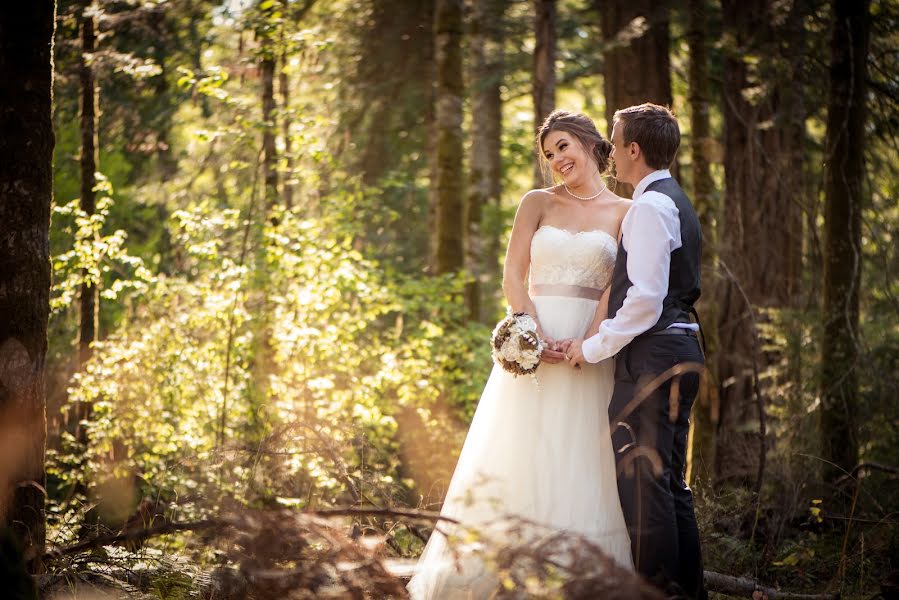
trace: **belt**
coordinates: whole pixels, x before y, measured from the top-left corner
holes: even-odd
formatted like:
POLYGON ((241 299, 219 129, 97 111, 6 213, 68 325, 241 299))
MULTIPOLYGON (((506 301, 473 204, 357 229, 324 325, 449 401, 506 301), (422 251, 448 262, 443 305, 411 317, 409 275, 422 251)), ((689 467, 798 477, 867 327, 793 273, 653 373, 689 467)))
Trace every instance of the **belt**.
POLYGON ((684 328, 676 327, 671 327, 648 334, 652 336, 657 335, 686 335, 695 337, 697 333, 693 330, 684 328))
POLYGON ((531 284, 529 291, 530 295, 535 296, 554 296, 573 297, 599 301, 603 295, 604 289, 600 289, 582 286, 565 284, 531 284))

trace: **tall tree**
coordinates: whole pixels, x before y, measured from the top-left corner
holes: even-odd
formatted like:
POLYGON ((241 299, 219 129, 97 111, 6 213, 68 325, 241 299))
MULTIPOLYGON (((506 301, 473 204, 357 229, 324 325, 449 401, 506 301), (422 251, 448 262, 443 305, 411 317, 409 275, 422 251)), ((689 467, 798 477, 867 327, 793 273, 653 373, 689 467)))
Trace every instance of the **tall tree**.
POLYGON ((284 142, 285 168, 285 177, 283 185, 283 199, 285 207, 290 208, 293 203, 293 162, 292 149, 290 99, 290 92, 288 70, 288 54, 284 46, 285 42, 282 35, 282 50, 279 60, 279 90, 281 97, 282 127, 282 134, 284 142))
MULTIPOLYGON (((98 95, 93 64, 97 41, 95 7, 92 0, 86 0, 83 6, 81 18, 81 36, 82 42, 80 68, 81 103, 80 108, 81 146, 80 160, 81 178, 80 209, 88 216, 93 215, 96 209, 96 173, 98 169, 99 157, 98 128, 98 95)), ((80 290, 79 367, 83 367, 91 355, 91 344, 96 340, 98 316, 98 282, 91 281, 92 276, 86 268, 82 274, 83 279, 80 290)), ((76 424, 84 418, 83 409, 75 410, 76 424)), ((80 426, 76 425, 76 431, 80 431, 80 426)))
MULTIPOLYGON (((603 77, 607 124, 611 133, 614 111, 628 106, 649 102, 672 106, 669 18, 668 1, 642 0, 595 0, 594 4, 600 15, 602 33, 605 47, 603 77)), ((632 192, 632 187, 618 182, 616 193, 628 195, 632 192)))
POLYGON ((368 217, 364 240, 370 253, 401 257, 400 266, 416 272, 430 264, 436 242, 431 234, 436 228, 436 189, 419 187, 416 182, 435 172, 433 147, 436 137, 434 113, 434 49, 434 0, 411 3, 401 0, 378 0, 363 3, 367 10, 360 22, 358 60, 353 61, 356 66, 339 85, 342 134, 347 142, 344 160, 359 173, 365 186, 376 191, 381 209, 368 217), (423 218, 428 221, 428 227, 408 229, 408 218, 423 218))
POLYGON ((827 130, 825 190, 825 232, 824 333, 822 342, 821 437, 823 456, 827 462, 826 477, 831 480, 854 467, 858 459, 858 440, 855 419, 858 401, 859 291, 862 257, 861 238, 864 168, 867 63, 870 33, 869 0, 834 0, 827 130))
POLYGON ((762 435, 764 411, 757 399, 766 397, 760 388, 757 374, 776 358, 761 353, 759 321, 763 318, 759 308, 786 308, 796 299, 801 238, 799 209, 802 162, 795 163, 804 138, 804 120, 799 103, 801 79, 795 54, 801 51, 801 15, 795 2, 790 8, 769 0, 722 0, 725 53, 724 77, 725 209, 719 237, 723 277, 719 289, 719 329, 722 345, 717 364, 720 386, 721 420, 718 427, 717 476, 726 479, 754 478, 764 454, 762 435))
MULTIPOLYGON (((557 11, 556 0, 535 0, 535 48, 533 58, 533 81, 532 90, 534 109, 535 132, 542 122, 555 108, 556 80, 556 72, 555 68, 557 41, 557 11)), ((545 183, 540 161, 535 158, 534 177, 536 187, 543 187, 545 183)))
MULTIPOLYGON (((701 223, 704 241, 703 256, 703 271, 707 274, 712 271, 717 247, 716 230, 718 211, 710 165, 711 146, 715 143, 711 136, 710 119, 708 56, 706 42, 708 27, 708 0, 690 0, 687 7, 687 41, 689 49, 689 67, 688 74, 691 136, 690 143, 692 162, 692 199, 701 223)), ((717 381, 714 356, 718 346, 716 302, 702 302, 699 309, 703 315, 702 322, 706 356, 710 376, 703 379, 703 387, 693 411, 693 433, 689 463, 691 481, 698 478, 709 482, 714 471, 716 445, 715 441, 718 407, 717 381)), ((715 297, 708 289, 711 278, 706 276, 704 297, 715 297)))
POLYGON ((259 38, 262 113, 263 126, 262 151, 263 180, 265 188, 266 206, 270 207, 278 202, 278 179, 276 141, 276 136, 274 84, 276 59, 275 41, 273 37, 272 8, 262 10, 259 38))
POLYGON ((464 85, 463 81, 462 46, 464 1, 460 0, 439 0, 436 5, 435 24, 435 49, 437 80, 436 117, 435 174, 433 181, 436 191, 436 246, 432 270, 436 275, 459 271, 464 265, 465 202, 463 171, 463 134, 462 130, 464 85))
POLYGON ((503 79, 504 63, 502 22, 505 8, 505 0, 475 0, 469 46, 471 54, 472 135, 468 205, 466 269, 474 278, 467 290, 467 302, 471 319, 478 320, 483 318, 481 291, 481 281, 496 275, 490 264, 497 262, 497 257, 492 251, 495 245, 483 226, 484 207, 499 205, 502 186, 501 138, 502 122, 501 84, 503 79))
POLYGON ((46 418, 44 385, 50 285, 49 236, 50 207, 52 198, 52 156, 54 141, 51 119, 53 70, 52 53, 55 24, 55 0, 35 0, 31 2, 0 2, 0 127, 4 132, 0 141, 0 226, 0 343, 0 439, 4 440, 4 455, 0 465, 0 527, 9 525, 24 548, 32 570, 38 571, 45 542, 45 513, 44 509, 46 418))

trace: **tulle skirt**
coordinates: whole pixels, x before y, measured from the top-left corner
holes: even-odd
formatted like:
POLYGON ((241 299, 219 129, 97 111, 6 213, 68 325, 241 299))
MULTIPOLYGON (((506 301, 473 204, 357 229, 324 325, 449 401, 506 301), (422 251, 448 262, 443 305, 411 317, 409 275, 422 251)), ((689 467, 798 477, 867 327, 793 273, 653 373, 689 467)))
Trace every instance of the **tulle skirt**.
MULTIPOLYGON (((520 525, 515 517, 545 526, 545 530, 577 533, 598 546, 619 565, 631 569, 630 543, 619 501, 607 413, 614 383, 613 362, 609 360, 576 370, 566 364, 541 364, 535 378, 527 376, 515 377, 494 366, 475 413, 440 513, 476 530, 479 535, 468 535, 468 530, 441 523, 437 528, 452 532, 450 540, 436 529, 426 545, 408 589, 413 599, 487 598, 499 582, 479 550, 483 541, 501 541, 510 528, 520 525)), ((534 299, 543 332, 556 339, 582 337, 594 317, 597 301, 557 296, 539 296, 534 299)))

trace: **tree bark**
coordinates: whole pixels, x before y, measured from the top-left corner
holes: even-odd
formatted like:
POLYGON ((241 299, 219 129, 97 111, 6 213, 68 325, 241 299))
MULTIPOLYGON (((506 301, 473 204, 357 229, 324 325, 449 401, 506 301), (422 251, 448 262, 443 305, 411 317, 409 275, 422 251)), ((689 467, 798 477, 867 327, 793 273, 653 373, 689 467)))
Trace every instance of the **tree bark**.
MULTIPOLYGON (((692 159, 692 199, 700 220, 703 236, 703 271, 708 275, 716 263, 717 246, 718 196, 716 195, 710 167, 712 148, 715 143, 711 135, 710 116, 708 60, 706 43, 708 0, 690 0, 687 7, 689 60, 688 78, 691 132, 690 142, 692 159)), ((697 403, 693 409, 692 429, 689 461, 689 480, 692 485, 698 479, 709 483, 714 472, 718 415, 717 370, 715 366, 715 356, 718 350, 717 303, 703 300, 715 296, 714 290, 709 289, 712 278, 706 277, 704 284, 703 298, 697 308, 702 315, 703 336, 705 347, 707 372, 703 380, 697 403)))
POLYGON ((413 273, 433 265, 436 251, 436 186, 432 184, 436 171, 434 147, 436 143, 434 33, 434 0, 411 3, 401 0, 379 0, 362 4, 371 8, 359 43, 361 60, 338 88, 341 95, 341 127, 348 161, 360 174, 364 186, 379 196, 379 204, 384 208, 379 218, 369 222, 356 240, 357 248, 365 247, 377 257, 390 255, 391 260, 413 273), (427 223, 426 228, 408 228, 409 219, 419 219, 422 215, 427 223), (417 182, 430 177, 431 184, 421 188, 417 182), (388 215, 403 215, 399 219, 388 215))
POLYGON ((465 201, 463 171, 462 109, 463 101, 462 42, 463 26, 463 0, 438 0, 435 17, 435 45, 437 76, 436 121, 437 136, 436 143, 436 175, 435 180, 437 199, 437 247, 432 271, 437 275, 462 270, 464 263, 465 201))
POLYGON ((51 121, 53 71, 52 54, 55 25, 55 2, 51 0, 35 0, 28 2, 0 2, 0 128, 4 132, 0 140, 0 216, 0 333, 0 453, 0 527, 9 526, 24 549, 32 572, 40 572, 45 541, 45 514, 44 510, 46 419, 44 385, 50 285, 49 236, 50 207, 52 198, 52 158, 54 139, 51 121))
POLYGON ((276 127, 274 115, 275 110, 274 87, 275 60, 270 38, 263 35, 263 56, 260 62, 260 67, 262 87, 262 108, 263 130, 262 144, 263 154, 263 176, 266 201, 265 205, 269 209, 277 203, 278 197, 278 179, 275 134, 276 127))
MULTIPOLYGON (((557 40, 556 28, 557 22, 557 13, 556 0, 535 0, 536 15, 535 20, 535 45, 533 65, 533 87, 532 91, 534 108, 534 128, 535 132, 550 113, 555 109, 556 75, 555 67, 557 40)), ((535 154, 534 185, 537 189, 544 187, 548 182, 542 166, 539 154, 535 154)))
POLYGON ((823 458, 831 464, 825 470, 826 480, 832 480, 854 467, 858 458, 858 440, 855 420, 858 400, 859 290, 862 263, 861 240, 861 215, 863 198, 866 102, 866 68, 870 34, 869 0, 834 0, 828 113, 827 118, 827 163, 825 177, 825 225, 824 336, 822 341, 821 436, 823 458))
POLYGON ((491 253, 494 246, 492 232, 484 227, 484 208, 499 206, 502 184, 501 142, 502 116, 501 88, 504 67, 502 22, 506 0, 475 0, 470 41, 472 61, 471 77, 472 87, 472 139, 470 159, 470 180, 468 202, 466 269, 473 278, 465 293, 471 320, 481 320, 485 318, 482 295, 482 284, 489 282, 496 270, 490 265, 499 258, 491 253))
MULTIPOLYGON (((94 215, 96 208, 96 175, 99 159, 98 124, 98 95, 93 66, 93 57, 96 50, 96 20, 92 0, 86 0, 82 9, 81 25, 82 43, 80 66, 81 109, 80 114, 81 140, 81 154, 80 158, 81 182, 80 210, 87 216, 94 215)), ((83 269, 80 290, 80 320, 78 346, 78 357, 79 369, 83 369, 93 353, 91 346, 97 338, 99 311, 99 281, 91 281, 92 275, 88 269, 83 269)), ((78 402, 70 416, 74 421, 75 438, 86 443, 86 433, 81 424, 88 416, 88 406, 78 402)))
POLYGON ((796 55, 800 50, 802 23, 798 9, 784 15, 776 13, 784 7, 769 0, 721 0, 726 44, 724 72, 725 208, 720 233, 720 257, 733 279, 723 278, 717 282, 721 347, 717 362, 720 383, 721 421, 718 428, 717 477, 738 480, 750 478, 758 466, 756 446, 763 441, 750 425, 764 421, 753 399, 752 373, 755 364, 762 370, 781 359, 773 353, 759 353, 761 332, 754 325, 765 318, 758 308, 788 308, 797 299, 799 279, 798 267, 802 236, 799 216, 802 172, 801 149, 804 133, 800 80, 796 55))
POLYGON ((259 41, 259 59, 261 86, 262 119, 263 123, 262 148, 262 163, 266 213, 279 203, 278 190, 278 169, 276 145, 276 136, 277 126, 275 118, 276 105, 274 87, 276 64, 275 33, 273 29, 275 25, 269 21, 273 19, 274 6, 260 3, 261 13, 258 17, 262 20, 257 31, 257 37, 259 41))
MULTIPOLYGON (((645 0, 595 0, 595 6, 601 16, 601 28, 605 45, 603 78, 608 132, 612 130, 614 113, 619 109, 646 102, 669 106, 673 104, 671 86, 669 7, 667 1, 645 0)), ((618 182, 615 191, 620 195, 630 196, 633 191, 632 186, 618 182)))
POLYGON ((279 88, 282 104, 282 134, 284 141, 285 169, 285 178, 283 184, 283 199, 285 207, 289 209, 293 204, 293 159, 292 154, 291 123, 289 77, 287 72, 288 64, 288 53, 283 49, 280 57, 279 88))

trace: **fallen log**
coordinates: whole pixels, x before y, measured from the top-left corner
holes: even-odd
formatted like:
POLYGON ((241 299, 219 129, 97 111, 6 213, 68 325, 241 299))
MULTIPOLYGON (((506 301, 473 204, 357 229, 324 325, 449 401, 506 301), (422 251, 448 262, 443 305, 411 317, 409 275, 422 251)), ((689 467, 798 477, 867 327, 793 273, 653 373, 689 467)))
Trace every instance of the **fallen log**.
POLYGON ((770 600, 836 600, 840 595, 827 593, 817 594, 802 594, 785 592, 763 585, 757 581, 749 578, 732 576, 710 571, 704 571, 704 580, 707 591, 724 594, 732 596, 752 598, 755 592, 759 592, 770 600))

